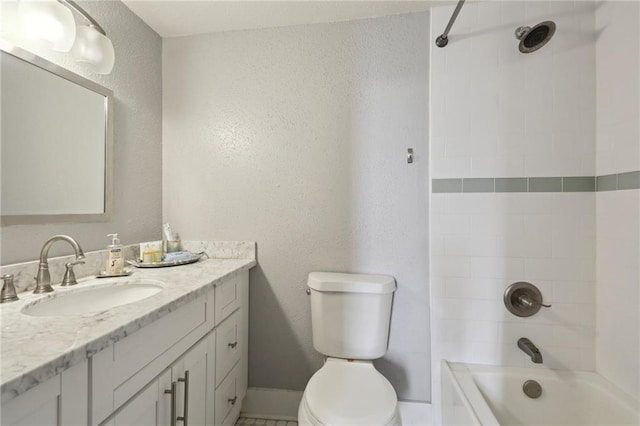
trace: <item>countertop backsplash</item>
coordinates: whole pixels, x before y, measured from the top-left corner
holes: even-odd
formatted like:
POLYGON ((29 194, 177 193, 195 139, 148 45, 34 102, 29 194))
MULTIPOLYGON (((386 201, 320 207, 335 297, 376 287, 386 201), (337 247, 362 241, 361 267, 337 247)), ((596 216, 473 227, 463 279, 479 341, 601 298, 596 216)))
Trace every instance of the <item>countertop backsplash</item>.
MULTIPOLYGON (((196 253, 205 252, 210 258, 227 259, 256 259, 256 243, 252 241, 182 241, 183 249, 196 253)), ((0 266, 0 275, 9 274, 14 275, 14 285, 18 293, 33 290, 35 286, 35 278, 37 274, 39 263, 39 258, 32 261, 0 266)), ((77 279, 98 274, 104 271, 107 257, 106 249, 89 252, 85 252, 84 264, 74 265, 74 271, 77 279)), ((61 283, 64 274, 66 263, 75 260, 75 255, 66 255, 68 256, 52 257, 48 260, 52 286, 61 283)), ((139 244, 124 245, 125 260, 139 260, 139 244)))

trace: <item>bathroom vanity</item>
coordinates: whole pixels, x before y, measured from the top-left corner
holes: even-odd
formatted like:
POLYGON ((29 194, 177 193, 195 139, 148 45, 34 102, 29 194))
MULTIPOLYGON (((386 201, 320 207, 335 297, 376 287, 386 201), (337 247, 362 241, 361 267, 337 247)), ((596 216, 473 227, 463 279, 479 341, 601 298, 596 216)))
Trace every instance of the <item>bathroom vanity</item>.
POLYGON ((57 287, 55 292, 46 295, 20 294, 22 300, 1 306, 2 324, 2 377, 2 425, 102 425, 141 424, 148 425, 202 424, 231 425, 237 419, 247 387, 248 295, 249 269, 257 263, 252 259, 207 259, 196 263, 172 268, 138 269, 129 277, 120 278, 79 280, 79 284, 68 290, 57 287), (118 280, 125 280, 126 284, 153 283, 161 288, 157 293, 143 299, 102 311, 54 316, 33 316, 25 314, 32 307, 50 297, 64 297, 64 292, 93 291, 92 287, 119 286, 118 280))

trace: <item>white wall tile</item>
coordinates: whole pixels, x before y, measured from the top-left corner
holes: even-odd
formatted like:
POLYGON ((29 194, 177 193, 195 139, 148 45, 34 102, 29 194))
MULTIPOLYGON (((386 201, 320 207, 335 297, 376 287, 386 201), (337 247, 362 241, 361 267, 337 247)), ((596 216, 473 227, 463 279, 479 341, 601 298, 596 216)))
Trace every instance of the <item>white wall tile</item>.
MULTIPOLYGON (((637 190, 602 193, 448 194, 442 214, 470 216, 470 227, 444 242, 447 271, 443 270, 446 299, 434 298, 434 306, 447 299, 451 310, 457 303, 472 308, 475 320, 496 325, 496 342, 486 334, 453 344, 446 328, 433 341, 434 353, 457 361, 533 365, 513 341, 523 333, 541 347, 547 367, 596 370, 629 393, 640 397, 640 196, 637 190), (501 306, 502 290, 515 280, 531 281, 541 288, 545 301, 553 306, 530 318, 515 318, 501 306)), ((434 156, 433 177, 589 176, 640 170, 640 4, 636 2, 542 2, 492 2, 475 4, 475 21, 470 17, 464 35, 480 32, 497 46, 497 67, 495 50, 487 50, 487 60, 445 73, 442 68, 432 70, 432 84, 438 80, 455 91, 433 92, 433 96, 469 97, 467 104, 484 110, 461 123, 464 132, 478 130, 478 145, 457 140, 450 170, 434 156), (535 55, 520 55, 512 33, 516 26, 535 23, 552 15, 559 28, 553 40, 535 55), (489 78, 483 90, 477 89, 478 75, 484 76, 493 71, 498 79, 489 78), (483 133, 496 131, 495 137, 484 138, 483 133), (446 174, 454 168, 463 175, 446 174)), ((474 36, 458 44, 451 64, 473 56, 474 36)), ((435 133, 461 135, 451 121, 431 120, 435 133)), ((466 340, 473 319, 456 319, 455 333, 466 340)), ((445 26, 452 8, 433 18, 433 29, 445 26)), ((448 105, 464 105, 461 99, 452 99, 448 105)))
POLYGON ((597 249, 596 308, 597 328, 596 349, 597 371, 637 399, 640 395, 640 269, 638 260, 640 256, 640 194, 638 190, 628 191, 603 192, 597 193, 597 249))
MULTIPOLYGON (((549 15, 550 2, 528 2, 504 2, 466 5, 459 17, 446 49, 432 49, 432 63, 445 62, 446 66, 432 69, 431 119, 433 152, 444 151, 447 158, 457 158, 452 164, 461 177, 589 175, 594 173, 594 143, 595 91, 594 44, 589 31, 593 34, 594 20, 592 7, 575 11, 572 1, 552 6, 559 20, 559 29, 549 45, 531 55, 519 53, 513 33, 517 26, 531 24, 549 15)), ((434 10, 432 17, 434 37, 451 16, 434 10)), ((452 171, 438 165, 438 157, 433 157, 433 178, 453 177, 452 171)))
POLYGON ((552 237, 548 232, 542 233, 536 233, 526 232, 522 235, 507 235, 498 238, 497 245, 498 254, 502 254, 506 253, 512 257, 527 257, 542 258, 551 257, 552 253, 552 237))
POLYGON ((553 328, 555 344, 567 347, 571 347, 588 349, 594 354, 595 338, 595 331, 593 327, 576 325, 570 325, 566 326, 557 326, 553 328))
POLYGON ((595 237, 591 236, 581 236, 562 234, 557 234, 553 236, 553 257, 558 258, 588 259, 594 261, 595 261, 595 237))
POLYGON ((446 293, 446 297, 450 298, 473 299, 496 299, 496 290, 498 286, 498 281, 495 279, 490 279, 474 277, 445 277, 446 293))
POLYGON ((529 338, 534 344, 540 348, 545 348, 554 345, 556 342, 554 335, 557 326, 546 324, 540 324, 517 322, 504 322, 499 324, 499 335, 500 341, 507 345, 517 345, 518 339, 525 337, 529 338))
POLYGON ((431 270, 431 277, 445 277, 452 276, 465 277, 469 276, 470 268, 468 258, 460 257, 448 256, 430 256, 431 270))
POLYGON ((553 284, 552 301, 559 303, 580 303, 595 304, 595 282, 591 281, 554 281, 553 284))
POLYGON ((513 279, 523 276, 525 272, 525 264, 523 258, 511 257, 471 257, 467 259, 470 266, 470 270, 471 276, 482 278, 490 278, 513 279))
POLYGON ((496 250, 497 250, 496 239, 494 236, 489 236, 461 235, 445 236, 445 254, 449 256, 469 256, 484 257, 497 255, 496 250))
POLYGON ((597 174, 609 174, 640 169, 640 126, 637 121, 640 114, 640 6, 637 2, 607 2, 598 8, 596 15, 596 26, 599 35, 596 44, 596 83, 597 103, 596 107, 597 117, 597 174))
POLYGON ((433 213, 431 216, 431 228, 435 236, 436 235, 457 235, 461 234, 465 235, 470 233, 472 216, 465 214, 457 214, 433 213))
POLYGON ((434 319, 445 320, 474 320, 473 311, 473 300, 452 299, 444 298, 437 301, 432 308, 433 316, 434 319))
POLYGON ((471 232, 475 235, 494 235, 498 237, 511 236, 522 236, 525 231, 524 218, 522 215, 510 214, 503 214, 498 213, 494 214, 476 214, 471 216, 471 232))
POLYGON ((477 155, 470 157, 471 165, 471 175, 475 177, 517 176, 525 176, 524 155, 518 155, 502 156, 493 154, 495 155, 477 155))
POLYGON ((441 178, 457 178, 461 176, 468 176, 471 172, 471 156, 447 157, 443 156, 432 158, 432 165, 431 169, 434 176, 438 176, 441 178))

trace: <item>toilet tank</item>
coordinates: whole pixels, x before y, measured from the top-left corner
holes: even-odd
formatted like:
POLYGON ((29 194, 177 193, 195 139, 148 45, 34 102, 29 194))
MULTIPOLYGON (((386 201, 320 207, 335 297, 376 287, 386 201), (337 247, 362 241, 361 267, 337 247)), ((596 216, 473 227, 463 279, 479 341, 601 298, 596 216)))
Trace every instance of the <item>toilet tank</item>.
POLYGON ((316 351, 331 357, 368 360, 382 357, 387 350, 392 301, 396 286, 395 279, 389 276, 320 272, 311 272, 308 278, 310 293, 313 342, 316 351))

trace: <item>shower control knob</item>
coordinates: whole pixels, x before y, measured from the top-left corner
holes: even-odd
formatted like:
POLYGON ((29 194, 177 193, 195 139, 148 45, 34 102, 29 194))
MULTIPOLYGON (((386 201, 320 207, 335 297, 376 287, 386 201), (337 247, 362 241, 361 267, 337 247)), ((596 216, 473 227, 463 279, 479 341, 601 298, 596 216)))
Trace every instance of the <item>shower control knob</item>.
POLYGON ((528 317, 537 313, 541 307, 550 308, 551 305, 543 303, 542 295, 536 286, 527 282, 517 282, 508 286, 504 294, 504 304, 508 311, 517 316, 522 317, 528 317))

